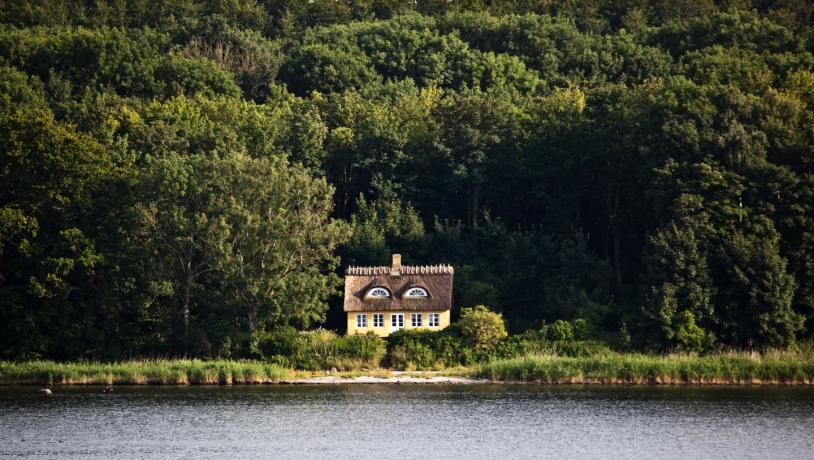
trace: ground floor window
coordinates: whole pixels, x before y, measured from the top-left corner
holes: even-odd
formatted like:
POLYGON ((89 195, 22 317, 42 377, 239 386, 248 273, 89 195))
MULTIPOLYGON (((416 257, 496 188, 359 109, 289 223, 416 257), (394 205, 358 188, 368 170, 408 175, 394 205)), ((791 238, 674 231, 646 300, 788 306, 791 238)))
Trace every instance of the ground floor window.
POLYGON ((359 328, 366 328, 367 326, 367 315, 365 314, 357 314, 356 317, 356 327, 359 328))
POLYGON ((429 324, 427 324, 431 327, 436 326, 434 327, 440 326, 440 314, 436 313, 430 313, 429 316, 429 324))
POLYGON ((380 313, 374 313, 373 316, 373 327, 378 327, 376 328, 384 327, 384 315, 380 313))
POLYGON ((422 325, 422 314, 418 313, 413 313, 411 317, 411 323, 412 327, 421 327, 422 325))
POLYGON ((402 314, 392 314, 391 317, 391 327, 396 329, 405 327, 404 326, 404 315, 402 314))

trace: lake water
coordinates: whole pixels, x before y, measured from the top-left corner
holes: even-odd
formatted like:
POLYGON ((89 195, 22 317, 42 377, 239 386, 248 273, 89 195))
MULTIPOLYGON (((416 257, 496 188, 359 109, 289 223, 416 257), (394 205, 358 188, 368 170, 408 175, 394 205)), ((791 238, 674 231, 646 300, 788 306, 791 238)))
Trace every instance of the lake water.
POLYGON ((157 458, 501 458, 814 458, 814 388, 798 388, 493 385, 284 385, 217 387, 116 387, 114 394, 102 395, 100 387, 56 387, 53 396, 39 395, 36 387, 0 387, 0 457, 157 458))

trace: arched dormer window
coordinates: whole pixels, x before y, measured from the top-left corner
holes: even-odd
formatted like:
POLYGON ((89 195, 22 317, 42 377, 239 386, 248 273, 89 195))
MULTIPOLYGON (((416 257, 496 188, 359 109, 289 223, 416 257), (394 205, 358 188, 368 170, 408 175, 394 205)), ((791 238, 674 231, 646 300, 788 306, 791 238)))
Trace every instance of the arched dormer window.
POLYGON ((365 297, 369 299, 385 299, 390 297, 390 292, 386 288, 380 287, 373 287, 366 293, 365 297))
POLYGON ((413 287, 408 289, 404 296, 406 298, 410 299, 421 298, 425 298, 430 297, 428 293, 424 288, 418 287, 413 287))

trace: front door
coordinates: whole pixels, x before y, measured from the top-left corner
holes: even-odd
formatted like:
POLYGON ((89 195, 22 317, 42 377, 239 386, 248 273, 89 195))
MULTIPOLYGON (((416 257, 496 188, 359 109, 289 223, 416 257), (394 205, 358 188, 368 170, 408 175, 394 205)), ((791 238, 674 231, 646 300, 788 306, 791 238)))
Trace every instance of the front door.
POLYGON ((391 314, 391 325, 390 332, 396 332, 404 327, 404 314, 391 314))

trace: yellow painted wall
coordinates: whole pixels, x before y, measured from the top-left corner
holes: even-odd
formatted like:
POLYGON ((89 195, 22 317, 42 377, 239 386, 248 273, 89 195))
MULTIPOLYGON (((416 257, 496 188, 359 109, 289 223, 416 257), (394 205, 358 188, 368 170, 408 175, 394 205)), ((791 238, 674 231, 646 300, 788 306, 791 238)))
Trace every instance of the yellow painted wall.
POLYGON ((438 330, 446 328, 450 323, 450 310, 444 310, 442 311, 423 311, 419 312, 411 311, 376 311, 354 312, 347 312, 347 331, 348 335, 360 334, 364 335, 371 331, 381 337, 387 337, 391 332, 391 316, 395 314, 404 314, 404 325, 403 329, 415 329, 438 330), (373 327, 373 314, 380 313, 384 315, 384 323, 383 327, 373 327), (411 316, 414 312, 422 315, 422 327, 412 327, 411 316), (439 313, 439 326, 429 327, 428 325, 430 313, 439 313), (357 328, 357 315, 362 314, 367 315, 367 327, 357 328))

